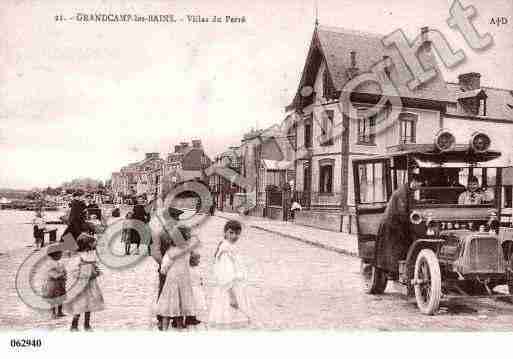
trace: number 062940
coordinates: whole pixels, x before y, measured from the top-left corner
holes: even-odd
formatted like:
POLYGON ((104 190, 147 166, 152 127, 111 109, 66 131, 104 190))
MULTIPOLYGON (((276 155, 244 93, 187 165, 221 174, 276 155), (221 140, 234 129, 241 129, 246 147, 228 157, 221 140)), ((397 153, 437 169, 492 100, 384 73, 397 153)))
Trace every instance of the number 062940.
POLYGON ((26 338, 24 339, 11 339, 10 342, 10 346, 14 348, 33 347, 41 347, 42 345, 42 340, 40 339, 30 338, 26 338))

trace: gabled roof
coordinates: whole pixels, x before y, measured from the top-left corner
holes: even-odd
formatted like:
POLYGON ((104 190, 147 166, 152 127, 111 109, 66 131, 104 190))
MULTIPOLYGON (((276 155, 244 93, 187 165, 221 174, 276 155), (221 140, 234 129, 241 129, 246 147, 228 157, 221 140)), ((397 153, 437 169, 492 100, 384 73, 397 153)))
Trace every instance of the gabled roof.
POLYGON ((164 162, 164 160, 159 158, 146 158, 137 163, 137 166, 141 168, 145 166, 149 163, 156 162, 160 165, 164 162))
MULTIPOLYGON (((433 53, 422 48, 418 52, 419 60, 425 69, 434 68, 437 73, 436 77, 413 90, 408 89, 407 83, 413 78, 395 45, 386 49, 381 40, 384 36, 334 27, 318 26, 314 32, 298 89, 296 97, 299 96, 300 89, 305 85, 313 86, 312 67, 320 65, 314 59, 317 48, 326 62, 331 81, 336 90, 340 91, 350 79, 347 71, 351 66, 350 51, 356 51, 356 65, 361 73, 370 71, 373 65, 383 60, 383 56, 388 56, 394 65, 390 68, 390 78, 396 86, 400 96, 405 98, 435 100, 440 101, 449 101, 448 90, 433 53)), ((355 92, 368 93, 381 95, 381 88, 376 83, 366 83, 355 89, 355 92)), ((313 72, 317 73, 317 68, 313 72)))
MULTIPOLYGON (((457 102, 459 98, 463 97, 466 92, 483 92, 487 95, 486 99, 487 115, 484 119, 489 118, 513 121, 513 91, 509 90, 483 86, 479 89, 470 91, 464 91, 459 84, 447 82, 447 86, 449 91, 450 102, 457 102)), ((475 114, 469 113, 463 106, 457 106, 456 109, 448 107, 447 112, 451 114, 466 116, 475 116, 475 114)))
MULTIPOLYGON (((440 163, 443 162, 454 162, 458 163, 463 162, 470 163, 490 161, 497 159, 501 157, 501 152, 490 150, 480 153, 475 153, 470 151, 469 144, 456 144, 452 150, 441 152, 437 150, 434 144, 403 144, 399 145, 391 146, 387 148, 387 153, 369 156, 360 160, 367 160, 382 159, 410 155, 421 161, 428 161, 440 163)), ((505 166, 505 164, 498 164, 495 161, 494 165, 501 166, 505 166)))

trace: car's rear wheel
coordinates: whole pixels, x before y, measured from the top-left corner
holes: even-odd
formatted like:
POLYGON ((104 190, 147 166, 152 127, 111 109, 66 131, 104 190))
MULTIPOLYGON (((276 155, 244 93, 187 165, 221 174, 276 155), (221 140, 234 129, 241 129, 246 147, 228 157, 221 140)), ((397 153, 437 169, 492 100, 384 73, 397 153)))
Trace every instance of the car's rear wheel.
POLYGON ((430 249, 423 249, 418 254, 415 265, 414 278, 414 288, 417 305, 422 313, 428 315, 433 315, 439 308, 441 296, 441 274, 438 260, 434 252, 430 249))
POLYGON ((386 288, 387 282, 387 277, 386 273, 382 270, 376 267, 371 264, 366 263, 362 261, 361 266, 361 273, 363 278, 364 284, 364 289, 367 294, 383 294, 386 288))

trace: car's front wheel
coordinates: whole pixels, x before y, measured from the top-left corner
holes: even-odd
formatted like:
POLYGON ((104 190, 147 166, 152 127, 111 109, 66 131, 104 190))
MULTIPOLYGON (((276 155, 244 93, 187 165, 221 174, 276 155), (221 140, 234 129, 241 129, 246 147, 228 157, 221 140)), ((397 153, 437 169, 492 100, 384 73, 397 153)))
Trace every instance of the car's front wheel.
POLYGON ((428 315, 433 315, 439 308, 441 296, 441 274, 438 260, 434 252, 430 249, 423 249, 418 254, 415 265, 414 278, 414 288, 417 305, 422 313, 428 315))
POLYGON ((387 282, 387 277, 386 273, 382 270, 376 267, 371 264, 368 264, 362 261, 361 266, 361 272, 363 279, 364 285, 364 289, 367 294, 383 294, 386 288, 387 282))

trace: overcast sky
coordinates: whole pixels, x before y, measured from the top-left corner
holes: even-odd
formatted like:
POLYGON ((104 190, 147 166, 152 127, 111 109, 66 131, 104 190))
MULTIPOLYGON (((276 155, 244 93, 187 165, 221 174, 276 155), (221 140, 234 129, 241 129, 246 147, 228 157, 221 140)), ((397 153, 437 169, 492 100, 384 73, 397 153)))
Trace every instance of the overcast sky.
MULTIPOLYGON (((283 119, 284 109, 295 93, 314 26, 314 0, 239 1, 235 6, 232 1, 191 0, 173 1, 100 1, 86 0, 38 1, 2 0, 0 6, 0 187, 29 188, 36 186, 54 186, 76 177, 83 176, 106 179, 123 165, 142 159, 145 152, 159 151, 165 156, 176 143, 197 138, 202 140, 208 154, 213 155, 232 145, 238 145, 243 133, 253 127, 270 125, 283 119), (246 16, 246 24, 167 24, 54 22, 55 15, 73 16, 77 13, 175 14, 178 19, 187 15, 246 16)), ((464 6, 474 4, 479 12, 473 23, 481 33, 489 32, 494 38, 494 46, 483 53, 474 53, 464 42, 461 35, 446 24, 452 0, 380 0, 318 0, 320 24, 385 34, 401 27, 413 40, 422 26, 436 28, 446 35, 454 49, 462 49, 467 57, 466 63, 449 72, 444 70, 447 80, 455 81, 458 73, 473 71, 482 73, 482 84, 513 89, 513 6, 511 0, 461 1, 464 6), (491 17, 509 16, 509 25, 500 27, 489 24, 491 17)))

